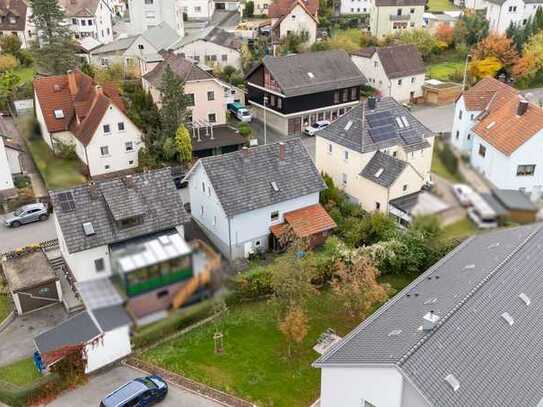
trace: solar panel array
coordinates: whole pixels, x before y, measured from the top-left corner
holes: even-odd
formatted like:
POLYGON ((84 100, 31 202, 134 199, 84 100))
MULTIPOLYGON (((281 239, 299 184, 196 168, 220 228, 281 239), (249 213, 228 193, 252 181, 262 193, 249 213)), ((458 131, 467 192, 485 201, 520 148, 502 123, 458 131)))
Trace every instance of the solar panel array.
POLYGON ((367 115, 367 118, 369 125, 370 128, 378 127, 389 124, 393 123, 393 119, 391 113, 387 111, 382 111, 384 112, 380 112, 372 113, 367 115))
POLYGON ((62 210, 66 212, 74 211, 75 209, 75 203, 72 192, 62 192, 58 194, 59 203, 62 210))
POLYGON ((390 124, 377 127, 369 127, 369 133, 373 141, 376 143, 384 142, 396 137, 396 129, 393 124, 390 124))

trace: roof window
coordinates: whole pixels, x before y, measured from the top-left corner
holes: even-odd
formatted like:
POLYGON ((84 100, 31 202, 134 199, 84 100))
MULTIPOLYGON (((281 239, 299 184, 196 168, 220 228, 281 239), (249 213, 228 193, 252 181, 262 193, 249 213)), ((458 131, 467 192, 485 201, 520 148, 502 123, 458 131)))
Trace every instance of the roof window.
POLYGON ((455 393, 460 387, 460 383, 458 379, 452 374, 449 374, 444 378, 451 387, 455 393))
POLYGON ((54 115, 56 119, 62 119, 64 118, 64 114, 63 110, 59 109, 55 109, 54 111, 54 115))
POLYGON ((347 131, 350 129, 353 123, 352 119, 351 121, 350 119, 346 125, 345 124, 344 130, 347 131))
POLYGON ((274 181, 272 181, 271 184, 272 187, 275 192, 279 192, 279 188, 276 182, 274 181))
POLYGON ((381 176, 384 171, 384 168, 379 168, 375 174, 375 177, 378 178, 381 176))
POLYGON ((312 72, 308 72, 307 74, 309 77, 309 78, 313 79, 314 78, 314 74, 312 72))
POLYGON ((520 293, 519 296, 520 299, 524 302, 526 306, 529 306, 531 303, 531 299, 524 293, 520 293))
POLYGON ((507 312, 505 312, 501 314, 501 316, 511 327, 514 324, 514 320, 512 316, 507 312))
POLYGON ((90 236, 95 235, 95 231, 92 223, 90 222, 86 222, 82 224, 84 232, 86 236, 90 236))

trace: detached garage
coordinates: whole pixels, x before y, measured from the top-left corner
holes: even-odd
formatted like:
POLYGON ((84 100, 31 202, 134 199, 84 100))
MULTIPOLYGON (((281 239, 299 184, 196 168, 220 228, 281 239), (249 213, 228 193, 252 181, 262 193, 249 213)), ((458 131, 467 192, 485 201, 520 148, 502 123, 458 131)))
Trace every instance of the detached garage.
POLYGON ((3 271, 18 314, 23 315, 36 310, 55 304, 62 302, 62 293, 60 283, 57 276, 44 253, 40 250, 31 253, 4 259, 2 262, 3 271))

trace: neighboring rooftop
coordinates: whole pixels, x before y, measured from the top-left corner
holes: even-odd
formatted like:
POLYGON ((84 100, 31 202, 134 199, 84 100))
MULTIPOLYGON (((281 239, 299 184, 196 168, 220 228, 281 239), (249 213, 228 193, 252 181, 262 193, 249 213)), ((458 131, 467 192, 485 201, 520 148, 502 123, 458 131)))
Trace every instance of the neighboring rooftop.
POLYGON ((24 31, 25 29, 27 9, 28 6, 24 0, 4 0, 0 2, 0 15, 2 18, 0 21, 0 31, 24 31))
POLYGON ((280 18, 289 13, 294 6, 299 3, 313 16, 317 16, 319 8, 319 0, 275 0, 269 7, 268 13, 268 17, 273 18, 280 18))
POLYGON ((502 82, 490 77, 486 77, 480 81, 475 85, 462 93, 466 110, 480 112, 484 110, 488 107, 490 102, 497 103, 496 99, 505 100, 519 93, 518 91, 502 82))
POLYGON ((370 109, 367 102, 361 103, 342 116, 325 129, 320 131, 317 136, 339 144, 353 150, 364 153, 383 149, 398 145, 408 152, 419 150, 430 146, 426 138, 435 135, 427 128, 402 105, 391 97, 387 97, 376 101, 375 109, 370 109))
POLYGON ((400 6, 423 6, 427 3, 426 2, 425 0, 376 0, 375 5, 379 7, 384 6, 395 6, 393 7, 400 6))
POLYGON ((209 73, 204 70, 181 55, 170 52, 162 52, 161 54, 164 60, 158 64, 149 72, 144 75, 143 78, 156 87, 160 86, 165 67, 169 65, 173 72, 179 76, 184 82, 209 79, 215 78, 209 73))
POLYGON ((364 48, 354 52, 353 55, 368 58, 370 58, 377 52, 379 59, 388 78, 391 79, 415 75, 426 73, 425 65, 419 52, 415 46, 410 44, 396 45, 385 47, 374 47, 364 48))
POLYGON ((96 12, 97 7, 101 0, 59 0, 59 4, 65 11, 65 15, 68 17, 94 17, 96 12))
POLYGON ((256 66, 247 75, 247 79, 262 65, 268 70, 273 78, 278 84, 283 94, 288 97, 310 94, 351 87, 358 87, 366 83, 366 80, 344 50, 327 50, 329 51, 312 52, 282 56, 265 56, 261 64, 256 66))
POLYGON ((407 167, 408 163, 397 159, 389 155, 379 151, 377 151, 364 168, 360 174, 361 176, 382 186, 386 187, 390 187, 396 180, 406 167, 407 167))
POLYGON ((169 168, 156 170, 99 182, 94 185, 82 185, 66 191, 50 192, 51 200, 68 252, 73 253, 100 246, 107 245, 174 228, 189 221, 189 217, 183 208, 183 204, 173 182, 169 168), (123 197, 125 208, 119 197, 123 197))
POLYGON ((411 283, 315 362, 316 367, 337 366, 359 366, 363 364, 396 366, 415 386, 432 405, 444 407, 472 406, 491 407, 505 405, 539 406, 543 397, 543 365, 535 355, 543 354, 543 343, 540 339, 540 316, 543 312, 543 303, 539 294, 543 285, 543 257, 539 255, 543 247, 543 228, 540 223, 523 227, 511 228, 475 236, 467 240, 411 283), (446 379, 451 375, 459 382, 456 392, 446 379))
POLYGON ((2 262, 2 267, 8 283, 9 288, 13 292, 24 290, 40 286, 46 283, 57 280, 58 278, 53 269, 52 269, 46 256, 41 250, 23 255, 17 256, 7 259, 2 262))
POLYGON ((213 126, 213 130, 209 127, 201 127, 198 135, 198 129, 194 128, 189 128, 192 138, 192 148, 194 152, 202 151, 220 147, 237 146, 243 145, 247 143, 247 139, 239 134, 238 130, 227 125, 220 125, 218 126, 213 126))
POLYGON ((226 31, 216 26, 211 26, 206 28, 205 28, 186 36, 179 40, 176 44, 172 45, 172 49, 177 49, 194 42, 201 40, 209 42, 228 48, 238 51, 240 50, 242 43, 241 39, 234 34, 226 31))
POLYGON ((282 143, 270 144, 241 150, 236 152, 200 159, 186 176, 187 180, 198 165, 203 166, 221 205, 228 217, 318 192, 326 188, 324 181, 300 139, 292 139, 282 143))
POLYGON ((492 191, 492 195, 508 210, 515 210, 530 211, 537 212, 538 208, 530 199, 526 194, 518 190, 497 189, 492 191))
POLYGON ((271 226, 271 230, 274 235, 278 237, 282 236, 288 229, 290 227, 297 238, 305 238, 320 233, 334 229, 337 226, 335 222, 322 206, 318 204, 313 205, 298 209, 284 214, 284 223, 278 224, 271 226))

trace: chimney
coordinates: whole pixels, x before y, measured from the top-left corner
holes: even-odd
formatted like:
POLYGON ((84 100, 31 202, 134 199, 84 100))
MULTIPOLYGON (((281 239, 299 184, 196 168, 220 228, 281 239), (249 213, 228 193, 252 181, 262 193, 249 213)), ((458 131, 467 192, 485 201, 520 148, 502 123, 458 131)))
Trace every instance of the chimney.
POLYGON ((101 85, 96 85, 95 88, 96 94, 99 95, 103 95, 103 90, 101 85))
POLYGON ((249 154, 249 150, 248 147, 244 146, 241 151, 242 151, 242 157, 244 158, 248 158, 249 154))
POLYGON ((280 161, 284 161, 285 157, 285 144, 284 142, 280 142, 279 145, 279 157, 280 161))
POLYGON ((434 312, 432 309, 430 312, 423 317, 423 331, 432 331, 435 326, 439 318, 434 312))
POLYGON ((89 184, 89 193, 92 201, 98 199, 99 195, 98 192, 97 187, 94 181, 90 181, 89 184))
POLYGON ((72 70, 68 70, 67 72, 68 86, 70 93, 72 96, 76 94, 78 90, 77 82, 75 76, 75 72, 72 70))
POLYGON ((370 96, 369 98, 368 96, 368 108, 371 110, 375 110, 376 108, 377 101, 375 97, 374 96, 370 96))
POLYGON ((520 99, 517 109, 517 115, 520 116, 524 115, 527 112, 529 103, 527 100, 523 99, 521 101, 520 99))

